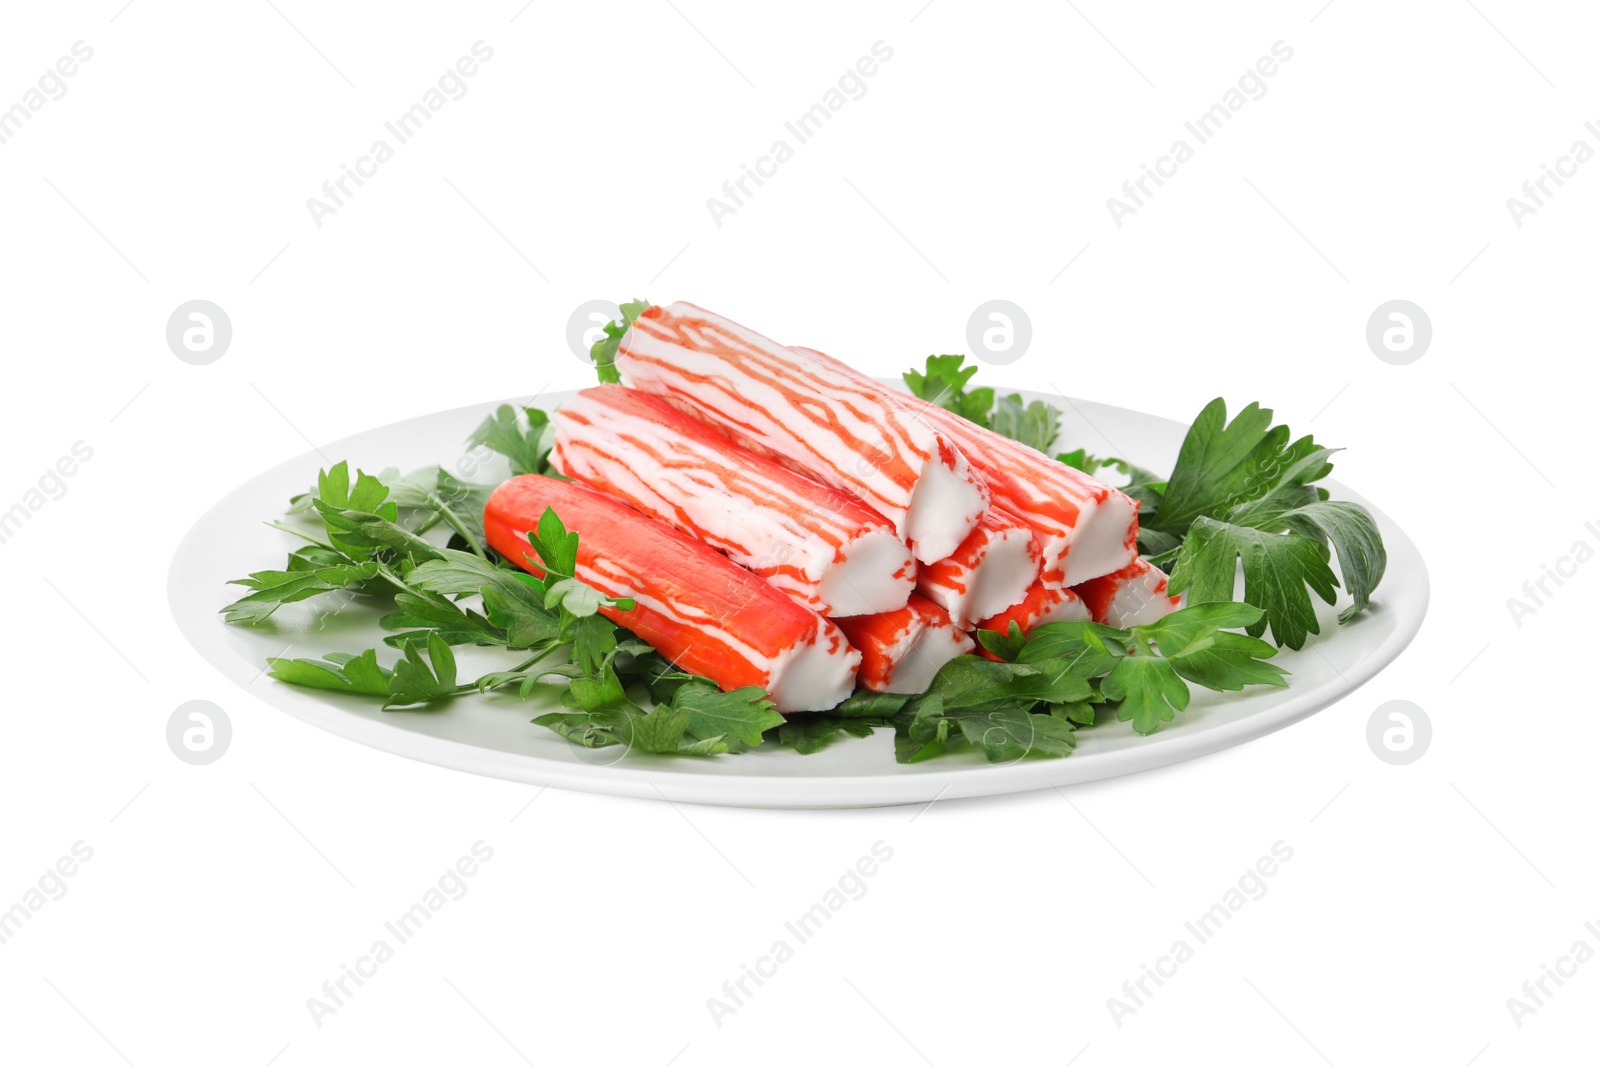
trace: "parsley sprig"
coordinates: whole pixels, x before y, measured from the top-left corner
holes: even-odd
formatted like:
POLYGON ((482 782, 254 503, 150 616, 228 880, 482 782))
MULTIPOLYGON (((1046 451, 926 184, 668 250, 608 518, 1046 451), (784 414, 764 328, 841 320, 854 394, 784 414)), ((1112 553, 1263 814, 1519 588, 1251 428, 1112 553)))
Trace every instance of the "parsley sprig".
MULTIPOLYGON (((643 752, 709 755, 745 749, 782 722, 766 693, 752 686, 724 694, 708 681, 673 669, 647 645, 600 613, 603 608, 624 615, 636 607, 631 599, 608 597, 576 577, 579 538, 548 508, 529 537, 528 556, 546 573, 537 578, 483 545, 480 520, 470 523, 438 493, 466 483, 443 483, 436 468, 393 479, 394 485, 341 463, 319 473, 316 488, 291 502, 291 511, 322 520, 322 533, 274 522, 309 543, 291 552, 284 571, 261 571, 237 582, 251 591, 222 611, 228 622, 262 624, 281 606, 335 591, 393 603, 379 624, 391 633, 383 641, 400 653, 391 666, 381 664, 377 648, 316 658, 272 658, 267 663, 272 678, 317 689, 382 698, 385 710, 436 708, 459 697, 505 689, 529 700, 539 689, 557 685, 566 710, 533 720, 584 746, 624 745, 643 752), (469 680, 460 679, 454 646, 469 644, 517 652, 520 663, 469 680), (441 520, 449 525, 458 548, 431 542, 422 533, 441 520)), ((507 409, 499 410, 472 439, 507 454, 514 466, 542 467, 549 448, 537 442, 547 421, 542 412, 507 409)))

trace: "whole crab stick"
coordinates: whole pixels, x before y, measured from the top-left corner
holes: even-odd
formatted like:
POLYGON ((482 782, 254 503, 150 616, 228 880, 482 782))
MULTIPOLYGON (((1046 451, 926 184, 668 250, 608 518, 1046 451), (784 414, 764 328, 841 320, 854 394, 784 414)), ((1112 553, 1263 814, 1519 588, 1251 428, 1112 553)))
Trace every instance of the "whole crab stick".
POLYGON ((602 490, 721 551, 814 612, 834 617, 882 612, 903 606, 916 584, 916 563, 887 521, 846 494, 821 485, 743 447, 659 397, 615 384, 582 390, 554 413, 553 464, 564 474, 602 490))
POLYGON ((918 566, 917 591, 946 610, 959 630, 970 630, 978 620, 990 617, 1022 600, 1041 572, 1041 553, 1030 529, 1001 508, 993 505, 974 530, 952 555, 935 563, 918 566))
POLYGON ((767 690, 780 711, 827 710, 851 694, 861 658, 834 623, 801 606, 757 576, 702 543, 586 485, 538 475, 522 475, 504 482, 490 497, 483 516, 486 538, 495 550, 537 576, 544 573, 527 537, 547 508, 553 508, 568 529, 580 533, 575 576, 611 597, 633 597, 636 605, 630 610, 602 607, 603 615, 628 629, 684 670, 710 679, 725 691, 754 684, 767 690))
POLYGON ((1140 558, 1122 569, 1078 585, 1074 590, 1084 601, 1094 621, 1122 629, 1152 623, 1178 609, 1180 598, 1167 595, 1168 579, 1162 570, 1140 558))
POLYGON ((863 687, 878 692, 925 693, 940 668, 948 661, 973 650, 975 644, 971 637, 957 629, 942 608, 922 597, 913 594, 904 608, 885 613, 836 620, 862 658, 858 680, 863 687))
MULTIPOLYGON (((1033 448, 975 424, 943 408, 874 382, 882 396, 897 403, 919 423, 927 423, 958 447, 987 484, 994 501, 1031 528, 1042 552, 1042 580, 1051 587, 1071 586, 1124 567, 1136 556, 1137 503, 1125 494, 1033 448)), ((838 360, 811 349, 797 348, 797 352, 838 367, 838 360)))
POLYGON ((779 457, 794 468, 853 495, 889 521, 920 562, 934 562, 955 552, 990 504, 987 489, 959 448, 935 428, 890 400, 877 382, 845 366, 803 356, 731 321, 685 302, 648 308, 636 320, 620 345, 615 365, 625 383, 664 396, 736 437, 741 443, 779 457))

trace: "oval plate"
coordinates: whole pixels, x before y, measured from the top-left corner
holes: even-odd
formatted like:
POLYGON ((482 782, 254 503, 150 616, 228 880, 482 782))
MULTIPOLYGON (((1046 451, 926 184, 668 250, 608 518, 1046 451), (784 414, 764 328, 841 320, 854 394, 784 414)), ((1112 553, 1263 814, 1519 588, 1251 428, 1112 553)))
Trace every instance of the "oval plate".
MULTIPOLYGON (((1370 610, 1347 626, 1336 624, 1337 607, 1318 606, 1322 635, 1300 652, 1281 651, 1276 661, 1291 672, 1291 687, 1221 694, 1197 688, 1189 709, 1151 737, 1139 737, 1123 722, 1080 731, 1077 751, 1070 757, 991 765, 978 756, 953 755, 910 766, 894 762, 892 732, 880 729, 869 739, 844 738, 814 755, 774 749, 700 759, 581 749, 529 721, 558 705, 554 698, 524 702, 505 694, 470 697, 432 711, 381 712, 375 701, 280 683, 264 674, 267 657, 316 657, 380 646, 379 607, 354 600, 328 612, 329 596, 280 609, 267 623, 254 627, 225 625, 217 611, 245 591, 226 582, 258 570, 280 567, 286 552, 301 542, 262 523, 283 514, 290 497, 312 486, 323 459, 308 452, 271 469, 231 492, 204 515, 180 543, 169 574, 169 600, 182 633, 212 665, 251 694, 308 723, 375 748, 436 765, 527 783, 671 801, 778 808, 815 808, 887 805, 1016 792, 1097 780, 1165 766, 1250 741, 1312 714, 1351 693, 1395 659, 1418 632, 1430 595, 1426 567, 1414 543, 1376 507, 1334 482, 1325 483, 1334 497, 1367 505, 1379 524, 1389 553, 1388 571, 1370 610)), ((508 473, 502 461, 466 449, 465 439, 497 403, 437 413, 364 432, 325 447, 325 455, 371 471, 440 465, 469 480, 494 483, 508 473)), ((1175 421, 1090 401, 1023 393, 1059 405, 1069 416, 1061 447, 1122 456, 1151 470, 1170 470, 1187 427, 1175 421)), ((509 663, 486 650, 458 649, 464 679, 509 663)), ((539 397, 545 407, 555 407, 571 393, 539 397)))

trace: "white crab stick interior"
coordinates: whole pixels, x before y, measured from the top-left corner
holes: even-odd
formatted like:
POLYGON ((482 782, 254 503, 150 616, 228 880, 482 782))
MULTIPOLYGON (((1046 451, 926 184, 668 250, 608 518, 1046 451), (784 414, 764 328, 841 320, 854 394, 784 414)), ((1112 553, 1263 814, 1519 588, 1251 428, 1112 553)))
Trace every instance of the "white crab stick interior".
POLYGON ((824 613, 839 617, 878 613, 903 606, 912 590, 916 565, 904 544, 888 528, 862 533, 844 547, 842 559, 830 563, 823 571, 817 587, 817 596, 820 601, 833 606, 824 613))
POLYGON ((1095 621, 1121 629, 1152 623, 1177 609, 1179 599, 1167 595, 1168 581, 1166 574, 1159 568, 1139 559, 1126 567, 1078 586, 1076 590, 1089 607, 1095 621))
POLYGON ((959 630, 970 630, 978 620, 988 618, 1021 601, 1040 573, 1040 552, 1031 530, 1002 509, 994 506, 952 556, 936 563, 919 566, 918 593, 943 607, 959 630))
POLYGON ((850 642, 862 655, 856 679, 862 687, 879 692, 917 693, 925 691, 938 671, 946 662, 973 649, 975 645, 972 639, 954 626, 948 614, 936 604, 920 596, 913 595, 904 607, 891 612, 834 620, 850 642))
POLYGON ((887 691, 897 693, 922 693, 926 691, 940 668, 949 661, 974 649, 976 644, 971 637, 949 625, 924 625, 911 639, 909 645, 890 674, 887 684, 887 691))
POLYGON ((813 641, 796 645, 780 654, 771 664, 769 692, 780 711, 820 711, 832 708, 851 694, 855 687, 855 676, 861 657, 843 638, 838 629, 819 617, 817 633, 813 641))
POLYGON ((1048 545, 1043 547, 1047 556, 1056 551, 1065 560, 1060 582, 1069 586, 1116 570, 1126 564, 1132 550, 1130 531, 1136 532, 1137 504, 1122 492, 1114 490, 1106 498, 1082 503, 1079 521, 1070 539, 1053 532, 1047 536, 1048 545))

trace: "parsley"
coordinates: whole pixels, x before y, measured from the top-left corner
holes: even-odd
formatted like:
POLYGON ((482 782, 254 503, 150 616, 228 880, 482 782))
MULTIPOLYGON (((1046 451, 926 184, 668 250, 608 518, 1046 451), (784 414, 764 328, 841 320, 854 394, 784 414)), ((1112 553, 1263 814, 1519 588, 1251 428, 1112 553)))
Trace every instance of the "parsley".
POLYGON ((545 412, 536 408, 523 408, 520 414, 512 405, 501 406, 481 423, 467 441, 471 447, 487 447, 509 459, 512 474, 549 473, 548 458, 551 448, 550 420, 545 412))
POLYGON ((1136 473, 1137 469, 1127 461, 1116 457, 1101 457, 1089 453, 1082 447, 1071 451, 1057 454, 1056 459, 1062 463, 1091 475, 1105 467, 1110 467, 1130 477, 1137 477, 1136 473))
POLYGON ((620 374, 615 367, 615 361, 621 341, 640 314, 653 305, 647 300, 636 299, 619 305, 621 320, 608 323, 602 327, 604 336, 593 344, 590 351, 591 359, 595 365, 598 378, 602 383, 620 383, 620 374))
POLYGON ((1246 628, 1252 637, 1270 630, 1275 642, 1297 650, 1320 631, 1312 596, 1333 605, 1341 580, 1329 563, 1335 554, 1352 603, 1338 618, 1345 623, 1368 606, 1372 592, 1381 581, 1388 560, 1372 514, 1356 503, 1329 501, 1327 492, 1314 484, 1331 473, 1334 450, 1319 446, 1309 435, 1292 440, 1287 426, 1272 424, 1272 411, 1250 404, 1229 421, 1221 398, 1208 404, 1187 433, 1171 476, 1163 484, 1147 480, 1134 493, 1141 501, 1141 548, 1171 568, 1171 592, 1187 592, 1190 604, 1234 600, 1237 573, 1244 573, 1243 602, 1262 608, 1262 619, 1246 628))
POLYGON ((992 430, 1044 453, 1052 446, 1059 432, 1060 422, 1059 410, 1036 399, 1024 405, 1019 394, 1011 394, 1000 399, 989 419, 992 430))
POLYGON ((369 649, 358 656, 342 653, 331 653, 321 660, 272 658, 267 661, 271 677, 307 687, 370 695, 388 695, 392 671, 377 664, 375 650, 369 649))
MULTIPOLYGON (((548 508, 529 537, 528 558, 546 573, 539 578, 488 552, 480 542, 481 524, 453 514, 446 493, 461 499, 483 489, 453 482, 438 467, 382 479, 338 464, 320 473, 316 489, 291 501, 291 513, 321 518, 327 538, 278 524, 311 543, 291 553, 284 571, 260 571, 237 581, 251 592, 222 611, 227 621, 247 625, 262 622, 282 605, 344 588, 392 599, 394 607, 380 621, 399 657, 390 667, 379 663, 377 649, 310 659, 269 659, 271 677, 291 684, 382 699, 385 710, 438 707, 458 696, 512 689, 528 700, 540 687, 559 686, 566 710, 539 717, 534 721, 584 746, 624 745, 642 752, 704 756, 747 749, 784 723, 765 692, 753 686, 725 693, 708 681, 672 668, 644 643, 599 613, 604 608, 624 613, 634 608, 633 599, 608 597, 576 577, 579 538, 548 508), (472 643, 523 653, 520 664, 461 682, 452 645, 472 643), (442 520, 471 551, 436 544, 421 535, 442 520), (634 701, 630 687, 650 693, 651 708, 634 701)), ((542 466, 547 452, 534 444, 535 428, 547 424, 543 414, 525 416, 527 431, 512 410, 504 407, 474 434, 474 441, 508 453, 514 465, 542 466)))
POLYGON ((1320 498, 1311 484, 1327 476, 1333 468, 1328 459, 1334 450, 1319 448, 1309 435, 1290 442, 1288 426, 1272 424, 1272 412, 1252 402, 1228 422, 1224 400, 1217 398, 1206 405, 1187 432, 1176 464, 1159 495, 1159 506, 1149 515, 1141 515, 1141 525, 1154 530, 1181 534, 1199 517, 1218 518, 1235 508, 1250 505, 1258 512, 1278 508, 1286 510, 1320 498))
POLYGON ((978 366, 963 366, 965 357, 961 355, 932 355, 927 358, 924 371, 910 370, 904 373, 903 377, 912 394, 920 399, 942 407, 981 426, 988 427, 990 412, 996 402, 993 388, 979 388, 968 391, 965 386, 978 371, 978 366))
POLYGON ((968 384, 980 368, 966 365, 963 355, 929 355, 922 370, 908 370, 902 376, 912 394, 981 426, 1041 451, 1049 450, 1058 434, 1061 414, 1059 410, 1039 400, 1024 403, 1020 393, 997 398, 995 391, 987 387, 968 389, 968 384))

